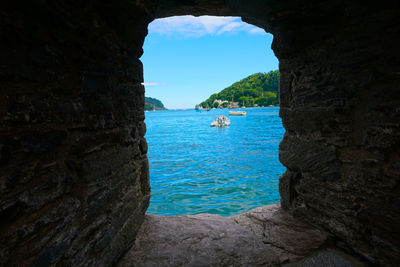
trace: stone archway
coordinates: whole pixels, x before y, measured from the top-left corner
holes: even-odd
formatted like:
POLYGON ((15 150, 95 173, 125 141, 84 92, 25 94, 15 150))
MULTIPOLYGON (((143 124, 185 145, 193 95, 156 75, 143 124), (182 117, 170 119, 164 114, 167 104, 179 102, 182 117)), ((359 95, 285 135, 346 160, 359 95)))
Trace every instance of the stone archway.
POLYGON ((273 49, 280 62, 281 115, 287 132, 280 146, 280 159, 288 170, 280 179, 282 206, 332 234, 336 238, 373 263, 394 264, 400 260, 399 163, 399 68, 398 5, 389 1, 379 6, 356 2, 334 1, 248 1, 244 4, 238 1, 135 1, 121 0, 110 3, 98 1, 9 1, 1 4, 0 13, 1 58, 0 75, 1 100, 0 169, 1 264, 22 264, 45 265, 60 263, 68 265, 101 265, 114 263, 132 243, 142 222, 149 198, 147 151, 143 110, 144 92, 140 58, 147 25, 154 18, 175 15, 240 15, 243 20, 263 28, 274 35, 273 49))

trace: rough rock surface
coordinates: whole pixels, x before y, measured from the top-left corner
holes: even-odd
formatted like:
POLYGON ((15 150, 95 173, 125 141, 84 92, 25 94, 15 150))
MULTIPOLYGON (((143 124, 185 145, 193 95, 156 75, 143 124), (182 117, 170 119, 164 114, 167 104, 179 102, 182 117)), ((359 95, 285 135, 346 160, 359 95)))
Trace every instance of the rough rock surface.
POLYGON ((304 222, 295 218, 289 213, 284 211, 280 206, 280 204, 276 204, 257 208, 243 214, 237 215, 230 218, 233 221, 256 234, 263 242, 273 249, 278 256, 281 263, 298 260, 304 257, 320 247, 327 241, 327 235, 316 229, 304 222))
POLYGON ((103 1, 48 1, 1 1, 0 6, 0 171, 0 266, 46 266, 60 264, 64 266, 109 265, 117 260, 126 249, 130 247, 143 220, 149 201, 150 193, 144 119, 144 94, 142 66, 139 60, 149 18, 142 9, 126 3, 107 3, 103 1), (127 38, 122 34, 128 26, 134 33, 127 38))
POLYGON ((142 222, 149 199, 147 145, 145 140, 143 71, 140 57, 148 23, 154 18, 175 15, 235 15, 274 34, 273 49, 280 62, 280 113, 286 132, 280 147, 280 160, 288 169, 280 178, 281 206, 329 232, 338 240, 374 264, 400 266, 400 60, 400 9, 398 1, 278 0, 263 1, 207 0, 126 0, 104 1, 93 0, 25 1, 4 0, 0 5, 0 265, 110 265, 131 245, 142 222))
POLYGON ((277 204, 258 208, 241 215, 230 217, 224 217, 208 214, 171 216, 147 215, 144 223, 138 234, 135 244, 126 254, 120 262, 118 266, 278 266, 283 263, 297 260, 303 258, 323 245, 327 238, 325 234, 294 218, 277 204))
POLYGON ((259 238, 249 231, 243 228, 231 221, 217 215, 205 214, 185 216, 167 216, 147 215, 144 223, 138 234, 135 244, 128 252, 121 261, 118 266, 277 266, 278 260, 274 252, 270 249, 266 248, 259 238))
POLYGON ((327 267, 361 267, 368 266, 361 262, 357 259, 348 255, 337 249, 333 248, 322 249, 317 251, 311 255, 297 262, 285 264, 282 266, 287 267, 322 267, 320 266, 327 267))

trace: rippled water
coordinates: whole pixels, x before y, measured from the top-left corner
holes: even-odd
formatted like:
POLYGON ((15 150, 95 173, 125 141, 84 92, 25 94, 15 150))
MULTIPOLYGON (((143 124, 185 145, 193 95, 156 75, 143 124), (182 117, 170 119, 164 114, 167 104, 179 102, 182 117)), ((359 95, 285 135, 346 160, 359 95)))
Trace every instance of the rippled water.
POLYGON ((150 181, 152 188, 151 203, 147 213, 166 215, 210 213, 226 216, 238 214, 259 206, 279 202, 278 181, 279 175, 285 171, 285 167, 278 161, 278 147, 284 132, 278 113, 279 107, 245 109, 248 115, 244 117, 229 116, 232 125, 225 128, 216 128, 208 126, 220 114, 228 116, 228 110, 215 110, 199 112, 194 110, 173 110, 146 112, 147 140, 149 147, 148 155, 150 164, 150 181))

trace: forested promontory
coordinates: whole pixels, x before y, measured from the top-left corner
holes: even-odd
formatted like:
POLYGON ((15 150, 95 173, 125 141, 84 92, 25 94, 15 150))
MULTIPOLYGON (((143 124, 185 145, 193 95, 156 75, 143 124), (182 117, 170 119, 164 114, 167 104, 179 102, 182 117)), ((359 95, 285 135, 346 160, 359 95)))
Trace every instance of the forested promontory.
POLYGON ((145 97, 145 110, 164 110, 166 109, 161 101, 157 99, 149 97, 145 97))
POLYGON ((275 70, 267 73, 257 73, 249 76, 235 83, 219 92, 212 95, 206 100, 199 105, 205 108, 208 107, 226 107, 233 106, 231 107, 243 106, 247 107, 277 105, 279 104, 279 71, 275 70))

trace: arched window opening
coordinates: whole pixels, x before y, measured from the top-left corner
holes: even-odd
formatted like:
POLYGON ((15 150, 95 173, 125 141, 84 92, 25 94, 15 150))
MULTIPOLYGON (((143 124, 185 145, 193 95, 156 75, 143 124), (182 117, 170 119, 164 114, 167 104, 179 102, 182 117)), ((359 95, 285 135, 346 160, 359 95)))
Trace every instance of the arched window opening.
POLYGON ((144 54, 141 59, 144 65, 146 96, 160 100, 168 110, 152 112, 151 110, 161 109, 156 100, 147 98, 146 110, 147 140, 149 146, 148 155, 150 166, 150 181, 152 188, 151 204, 147 212, 153 214, 167 215, 209 213, 227 216, 242 213, 256 207, 279 202, 278 181, 285 168, 278 160, 278 147, 284 132, 279 115, 279 95, 278 86, 279 82, 278 61, 270 48, 273 36, 261 29, 243 22, 238 17, 181 16, 155 20, 149 26, 149 32, 144 45, 144 54), (222 128, 213 128, 209 125, 219 114, 230 118, 231 126, 222 128), (246 112, 246 116, 228 116, 231 110, 246 112), (198 111, 194 109, 195 105, 201 106, 198 111))

